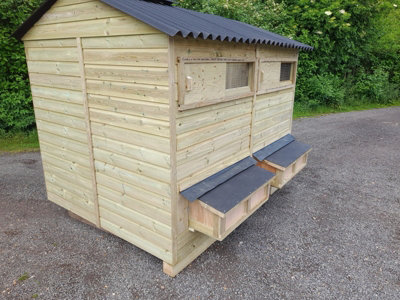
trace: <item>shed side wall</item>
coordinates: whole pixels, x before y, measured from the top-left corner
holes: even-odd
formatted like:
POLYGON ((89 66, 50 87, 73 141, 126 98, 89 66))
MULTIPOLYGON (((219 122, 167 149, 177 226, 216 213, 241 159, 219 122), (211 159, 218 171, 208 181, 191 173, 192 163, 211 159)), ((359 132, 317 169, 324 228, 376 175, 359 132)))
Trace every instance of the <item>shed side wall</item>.
MULTIPOLYGON (((266 145, 275 141, 288 133, 291 129, 294 87, 273 92, 272 89, 285 85, 279 82, 279 70, 267 69, 265 75, 273 79, 268 81, 268 91, 259 91, 258 86, 253 96, 182 111, 177 111, 176 123, 177 141, 177 189, 181 191, 247 156, 266 145), (274 85, 271 81, 278 81, 278 85, 274 85)), ((268 46, 260 46, 204 40, 185 39, 177 37, 174 40, 174 60, 176 64, 179 58, 240 58, 256 60, 255 80, 258 84, 259 74, 258 63, 263 60, 272 60, 280 66, 280 61, 297 60, 297 50, 268 46)), ((190 261, 190 257, 196 257, 198 249, 206 249, 214 240, 201 233, 188 231, 188 201, 180 196, 177 207, 177 221, 176 244, 178 265, 175 269, 180 270, 180 264, 184 265, 190 261)), ((175 76, 175 89, 179 90, 178 76, 175 76)), ((176 73, 180 72, 177 63, 176 73)))
MULTIPOLYGON (((253 97, 244 98, 223 103, 185 110, 177 113, 177 175, 179 188, 181 191, 245 157, 250 155, 250 128, 253 97)), ((255 45, 215 42, 215 41, 175 38, 175 58, 216 58, 221 57, 255 59, 255 45)), ((210 73, 203 76, 214 76, 210 73)))
POLYGON ((252 149, 253 153, 259 150, 287 134, 291 132, 294 99, 296 78, 296 67, 298 59, 298 50, 266 46, 258 46, 258 56, 260 63, 259 77, 261 78, 261 71, 265 71, 264 76, 264 85, 259 78, 259 83, 258 90, 254 105, 252 135, 252 149), (280 66, 281 62, 293 62, 292 78, 292 82, 280 82, 280 66), (268 68, 263 68, 264 62, 268 68))
POLYGON ((172 263, 172 224, 171 219, 169 94, 168 71, 168 37, 157 30, 98 1, 59 0, 24 37, 40 140, 49 199, 94 223, 92 214, 93 208, 88 152, 93 150, 101 227, 145 250, 167 262, 172 263), (82 102, 86 99, 89 109, 93 148, 89 150, 84 121, 84 108, 82 102), (82 47, 84 81, 87 93, 82 94, 82 80, 79 76, 77 37, 82 47))

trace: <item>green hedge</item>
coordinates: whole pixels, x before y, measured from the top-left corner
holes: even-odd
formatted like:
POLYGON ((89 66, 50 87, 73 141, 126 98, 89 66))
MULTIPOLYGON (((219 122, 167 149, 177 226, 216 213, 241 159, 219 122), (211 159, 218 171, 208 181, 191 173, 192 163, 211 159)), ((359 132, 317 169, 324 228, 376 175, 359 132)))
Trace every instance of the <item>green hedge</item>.
POLYGON ((313 46, 316 49, 312 52, 300 52, 296 96, 296 101, 312 110, 320 106, 326 106, 336 108, 356 102, 366 102, 389 103, 397 99, 399 95, 400 77, 399 73, 400 67, 400 1, 375 0, 270 0, 178 0, 177 5, 203 12, 215 14, 245 22, 289 37, 313 46))
MULTIPOLYGON (((389 103, 399 97, 400 73, 400 0, 289 0, 178 0, 176 5, 200 11, 219 15, 238 20, 290 37, 313 46, 316 50, 312 52, 301 52, 300 56, 296 95, 296 101, 311 110, 321 106, 337 107, 352 102, 366 102, 389 103)), ((42 1, 40 0, 1 0, 0 8, 0 132, 28 131, 35 126, 24 52, 22 43, 10 37, 12 33, 42 1)))
POLYGON ((10 36, 14 31, 29 15, 38 6, 41 1, 37 0, 2 0, 0 3, 0 133, 16 131, 26 131, 33 128, 35 124, 26 65, 23 44, 10 36))

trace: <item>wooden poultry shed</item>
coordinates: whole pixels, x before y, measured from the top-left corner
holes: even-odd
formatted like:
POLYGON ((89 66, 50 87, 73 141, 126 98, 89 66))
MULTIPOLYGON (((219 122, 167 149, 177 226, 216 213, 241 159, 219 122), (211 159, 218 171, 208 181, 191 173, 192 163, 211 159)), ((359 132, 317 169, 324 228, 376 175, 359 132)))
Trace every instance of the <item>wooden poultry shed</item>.
POLYGON ((96 226, 123 239, 161 259, 165 273, 174 276, 217 240, 222 240, 266 201, 271 193, 280 188, 305 166, 310 147, 295 140, 291 133, 298 50, 313 50, 310 46, 243 23, 172 6, 170 1, 118 0, 48 0, 16 31, 15 36, 23 40, 25 47, 48 199, 96 226))

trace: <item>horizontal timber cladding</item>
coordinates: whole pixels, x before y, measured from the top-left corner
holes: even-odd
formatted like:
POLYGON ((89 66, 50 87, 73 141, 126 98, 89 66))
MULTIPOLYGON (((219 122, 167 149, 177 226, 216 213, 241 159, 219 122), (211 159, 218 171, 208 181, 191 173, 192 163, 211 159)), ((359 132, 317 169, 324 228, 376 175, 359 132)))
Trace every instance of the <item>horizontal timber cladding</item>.
POLYGON ((170 136, 169 95, 167 55, 168 39, 161 35, 137 31, 135 35, 108 37, 82 38, 88 101, 91 124, 100 212, 101 226, 113 233, 160 258, 172 263, 172 232, 170 170, 170 136))
POLYGON ((51 41, 43 40, 25 42, 26 54, 36 121, 39 137, 48 198, 52 201, 95 224, 96 222, 95 209, 90 164, 90 160, 83 102, 82 81, 79 66, 79 54, 76 39, 55 39, 51 41))
POLYGON ((95 205, 99 202, 100 226, 169 263, 173 263, 172 238, 171 194, 170 123, 168 57, 168 37, 151 27, 99 1, 71 0, 59 0, 24 37, 28 66, 49 200, 96 224, 95 205), (92 185, 90 157, 93 153, 96 185, 92 185), (91 137, 88 141, 85 104, 89 113, 91 137), (95 195, 92 187, 96 188, 95 195))
MULTIPOLYGON (((185 110, 178 112, 176 121, 177 143, 177 176, 180 191, 198 182, 245 157, 250 155, 250 134, 253 97, 246 95, 243 98, 185 110)), ((203 40, 185 39, 176 37, 174 41, 175 47, 175 61, 179 58, 190 61, 192 59, 196 60, 196 64, 201 65, 201 60, 205 59, 207 66, 212 69, 220 65, 209 62, 220 58, 234 59, 255 60, 255 46, 251 45, 203 40)), ((204 90, 201 98, 207 98, 209 93, 213 93, 214 85, 212 91, 204 90)), ((225 82, 220 84, 225 88, 225 82)), ((210 94, 210 99, 216 96, 210 94)), ((178 76, 174 78, 178 83, 178 76)), ((177 75, 180 70, 176 69, 177 75)), ((208 76, 205 72, 203 76, 208 76)))

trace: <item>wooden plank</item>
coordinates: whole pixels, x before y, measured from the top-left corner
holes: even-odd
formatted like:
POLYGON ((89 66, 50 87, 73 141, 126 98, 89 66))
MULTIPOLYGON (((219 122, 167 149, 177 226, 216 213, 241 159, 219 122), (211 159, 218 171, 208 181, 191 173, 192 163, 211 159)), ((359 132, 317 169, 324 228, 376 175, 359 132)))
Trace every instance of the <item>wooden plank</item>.
POLYGON ((30 41, 28 40, 24 41, 24 44, 26 48, 54 48, 61 47, 59 48, 71 47, 76 48, 76 41, 73 37, 69 39, 63 39, 43 40, 30 41))
POLYGON ((244 151, 248 151, 250 154, 249 149, 250 138, 251 137, 247 136, 240 140, 234 140, 229 144, 221 148, 211 152, 204 156, 193 160, 193 161, 182 164, 177 167, 178 180, 180 181, 186 178, 186 177, 191 176, 200 171, 204 169, 213 165, 223 159, 244 151))
POLYGON ((181 191, 191 186, 229 166, 246 157, 250 155, 249 147, 243 151, 238 152, 233 155, 227 157, 210 166, 208 166, 202 170, 196 173, 186 177, 179 182, 179 190, 181 191))
POLYGON ((261 140, 258 140, 257 143, 254 144, 254 152, 255 152, 265 147, 283 137, 289 133, 289 131, 287 128, 283 128, 285 129, 275 132, 269 136, 265 137, 261 140))
POLYGON ((250 115, 252 103, 249 97, 248 101, 243 103, 243 104, 227 107, 220 110, 212 111, 178 119, 177 126, 177 134, 180 135, 184 133, 198 129, 202 129, 206 126, 221 122, 224 122, 230 119, 246 114, 250 115))
POLYGON ((43 131, 66 138, 86 144, 87 142, 86 136, 86 132, 65 126, 41 120, 37 120, 36 125, 39 131, 43 131))
POLYGON ((266 109, 261 110, 257 110, 255 116, 255 121, 257 122, 265 120, 267 118, 273 117, 274 116, 279 115, 290 110, 291 110, 292 104, 290 100, 289 102, 285 102, 281 104, 270 107, 266 109))
POLYGON ((277 46, 265 45, 260 45, 259 48, 259 54, 261 59, 266 60, 270 60, 276 58, 287 57, 291 57, 293 60, 296 56, 296 54, 300 51, 297 49, 289 48, 285 48, 277 46))
POLYGON ((138 236, 138 235, 132 233, 131 230, 126 229, 118 220, 115 215, 110 218, 110 215, 107 215, 107 217, 101 217, 101 224, 103 228, 117 236, 121 238, 151 254, 165 261, 172 262, 172 257, 171 252, 165 249, 162 249, 147 241, 142 235, 138 236), (116 225, 113 220, 109 221, 108 218, 113 219, 113 218, 117 219, 116 225))
POLYGON ((46 181, 47 192, 50 192, 54 194, 63 199, 63 202, 68 202, 84 210, 93 215, 93 202, 87 199, 81 198, 81 195, 77 192, 72 191, 70 187, 62 187, 58 185, 49 181, 47 183, 46 181))
POLYGON ((167 49, 84 49, 84 55, 85 63, 88 64, 113 65, 127 66, 160 67, 168 67, 167 56, 167 49))
POLYGON ((98 198, 96 177, 96 173, 94 159, 93 146, 92 139, 91 122, 89 113, 89 109, 87 95, 87 88, 86 84, 84 64, 83 53, 81 38, 76 38, 78 51, 79 55, 79 62, 81 74, 81 85, 83 96, 83 104, 85 120, 86 125, 87 143, 89 151, 90 174, 91 184, 91 190, 93 195, 94 203, 94 207, 95 223, 97 227, 101 227, 100 224, 100 216, 98 198))
POLYGON ((270 107, 278 105, 284 103, 288 102, 293 101, 294 94, 294 90, 283 90, 285 91, 281 91, 269 94, 257 95, 256 102, 256 110, 268 109, 270 107))
POLYGON ((147 118, 151 118, 164 121, 169 121, 169 106, 165 104, 129 99, 98 95, 88 94, 89 106, 90 108, 94 108, 105 111, 110 111, 127 115, 131 115, 143 117, 147 118))
POLYGON ((68 47, 69 48, 26 48, 27 55, 26 59, 29 61, 47 61, 68 62, 78 62, 78 53, 76 47, 72 48, 68 47))
POLYGON ((121 17, 126 15, 124 13, 110 6, 99 1, 90 2, 78 3, 65 6, 54 6, 47 11, 42 17, 35 25, 52 24, 56 24, 68 22, 77 21, 97 19, 113 17, 121 17))
POLYGON ((48 87, 31 85, 32 96, 35 97, 43 98, 48 99, 57 100, 79 104, 83 104, 83 95, 81 91, 75 91, 63 89, 48 87))
POLYGON ((95 218, 94 217, 91 213, 90 211, 85 210, 80 207, 77 206, 70 202, 66 202, 64 199, 53 193, 49 191, 47 193, 48 199, 52 202, 53 202, 69 211, 70 211, 91 222, 94 223, 95 218))
POLYGON ((177 104, 176 99, 177 95, 175 92, 175 65, 174 42, 173 38, 169 37, 168 40, 168 73, 169 95, 169 102, 170 130, 169 134, 170 142, 170 175, 169 180, 171 195, 171 231, 172 239, 171 243, 172 263, 176 263, 177 259, 177 248, 176 237, 179 231, 183 227, 186 220, 179 219, 179 216, 183 215, 182 208, 182 203, 178 202, 180 200, 177 183, 176 156, 177 147, 176 118, 177 104))
POLYGON ((78 76, 80 75, 79 69, 79 65, 77 63, 73 62, 59 62, 39 61, 27 61, 29 72, 34 73, 55 74, 59 75, 78 76))
POLYGON ((170 239, 171 237, 171 227, 157 221, 154 217, 154 215, 149 217, 139 213, 136 211, 128 208, 113 201, 111 201, 99 195, 99 204, 101 208, 104 208, 130 221, 146 228, 154 233, 170 239))
POLYGON ((250 126, 242 127, 235 130, 227 132, 226 134, 221 135, 209 140, 194 145, 184 149, 177 152, 177 164, 178 166, 204 156, 214 151, 218 151, 220 149, 236 140, 241 140, 245 137, 250 135, 250 126))
POLYGON ((195 115, 197 114, 220 110, 224 108, 236 105, 242 104, 249 101, 248 97, 243 99, 241 99, 233 100, 229 102, 224 102, 209 106, 201 107, 194 109, 190 110, 178 111, 176 112, 177 118, 177 120, 183 118, 195 115))
POLYGON ((190 91, 184 91, 182 104, 190 104, 198 102, 203 102, 223 98, 225 97, 226 63, 220 63, 209 63, 187 64, 184 65, 183 76, 179 81, 179 85, 184 87, 186 76, 189 76, 194 79, 192 87, 190 91))
POLYGON ((154 135, 162 137, 169 137, 169 122, 153 119, 140 117, 118 113, 100 110, 92 108, 90 110, 90 119, 94 122, 102 123, 114 126, 132 130, 139 132, 146 133, 150 135, 154 135))
POLYGON ((105 163, 98 161, 95 162, 96 171, 99 173, 104 174, 117 180, 134 185, 151 192, 159 194, 163 196, 170 197, 170 188, 169 184, 164 183, 142 175, 139 175, 130 171, 105 163))
POLYGON ((252 85, 253 91, 252 108, 251 112, 250 131, 250 142, 249 146, 250 150, 250 153, 253 153, 253 147, 254 141, 253 143, 254 138, 253 134, 255 122, 256 103, 257 99, 257 92, 259 84, 260 77, 259 74, 260 61, 259 57, 260 57, 259 45, 255 45, 255 51, 256 61, 254 65, 253 72, 253 78, 252 85))
POLYGON ((177 140, 177 147, 178 151, 182 150, 186 148, 205 141, 207 140, 211 140, 219 136, 238 129, 239 128, 243 128, 250 127, 250 114, 246 114, 241 116, 218 123, 210 126, 206 126, 197 130, 178 135, 177 140))
POLYGON ((69 176, 84 184, 90 181, 91 177, 90 176, 90 169, 77 163, 73 161, 68 161, 56 156, 56 153, 48 153, 46 150, 41 151, 42 159, 43 163, 49 164, 65 172, 68 172, 69 176))
POLYGON ((147 34, 127 35, 123 36, 103 37, 99 37, 83 38, 82 40, 83 48, 88 49, 110 49, 114 48, 119 49, 145 49, 164 48, 168 48, 168 36, 163 33, 158 33, 154 34, 147 34))
POLYGON ((101 137, 108 138, 126 143, 159 151, 168 154, 170 151, 170 141, 168 138, 156 136, 134 131, 100 123, 92 122, 92 132, 93 134, 101 137))
POLYGON ((289 133, 290 124, 290 120, 288 120, 281 123, 275 125, 269 128, 263 130, 258 133, 255 134, 255 140, 254 138, 256 145, 259 141, 263 141, 266 140, 270 137, 275 135, 278 132, 282 132, 282 133, 281 137, 289 133))
POLYGON ((80 153, 73 151, 70 150, 64 147, 60 147, 60 146, 49 143, 45 142, 47 141, 42 140, 40 143, 40 149, 46 152, 47 153, 52 153, 56 155, 63 160, 71 162, 72 164, 76 163, 84 167, 89 168, 90 166, 89 160, 87 155, 83 155, 80 153))
POLYGON ((46 74, 32 73, 29 74, 31 84, 34 85, 49 87, 57 88, 74 90, 81 91, 81 81, 79 77, 66 76, 46 74))
MULTIPOLYGON (((84 119, 84 114, 82 105, 77 104, 58 101, 52 100, 36 97, 34 95, 33 99, 33 103, 34 101, 35 108, 41 109, 44 111, 48 111, 51 113, 56 113, 63 114, 64 119, 65 118, 69 118, 71 116, 76 117, 80 119, 84 119)), ((54 122, 59 124, 63 123, 58 121, 54 122)))
POLYGON ((142 239, 147 241, 147 242, 152 244, 153 248, 155 246, 165 250, 169 252, 171 251, 171 246, 170 239, 165 237, 150 230, 145 227, 134 222, 101 206, 100 209, 101 218, 113 223, 114 224, 123 228, 128 231, 132 234, 142 238, 142 239))
POLYGON ((120 66, 94 65, 86 64, 85 67, 86 79, 102 80, 119 81, 123 82, 143 84, 149 84, 163 86, 168 86, 168 69, 164 68, 148 67, 120 66))
POLYGON ((89 154, 87 146, 85 143, 78 142, 61 136, 52 134, 44 131, 40 131, 39 133, 39 137, 40 143, 44 142, 52 145, 59 148, 60 150, 61 151, 65 149, 71 151, 72 151, 78 155, 82 155, 84 157, 88 160, 88 156, 89 154))
POLYGON ((208 40, 200 39, 188 39, 177 36, 174 37, 175 49, 175 54, 177 57, 194 58, 211 58, 213 57, 217 58, 219 57, 234 58, 255 59, 255 45, 253 44, 237 43, 224 41, 226 42, 208 40))
POLYGON ((103 174, 97 173, 98 189, 102 195, 114 200, 115 201, 124 201, 124 205, 129 206, 130 204, 139 206, 132 206, 132 209, 136 209, 142 211, 145 215, 147 211, 150 214, 154 214, 155 208, 159 215, 159 221, 161 221, 168 225, 171 219, 169 213, 171 210, 171 201, 169 197, 163 196, 137 187, 129 183, 125 183, 103 174), (143 207, 142 203, 149 204, 143 207), (157 210, 158 207, 161 210, 157 210))
POLYGON ((122 35, 160 33, 159 31, 148 25, 129 16, 125 16, 123 17, 117 17, 92 20, 87 20, 75 22, 71 22, 56 24, 39 25, 35 26, 28 31, 22 39, 27 40, 59 39, 66 38, 84 37, 107 36, 122 35))
POLYGON ((69 188, 67 189, 73 193, 75 192, 79 197, 88 201, 92 201, 93 203, 93 198, 89 189, 87 189, 87 186, 90 186, 90 181, 85 179, 81 177, 74 177, 75 174, 66 171, 58 168, 46 162, 43 162, 44 169, 46 180, 61 187, 69 188))
POLYGON ((132 197, 125 193, 113 190, 112 188, 106 187, 101 184, 98 185, 99 196, 100 196, 114 202, 122 207, 129 209, 149 218, 152 218, 154 222, 159 222, 157 223, 163 224, 171 229, 171 212, 166 210, 165 211, 165 207, 160 207, 154 206, 152 201, 149 201, 152 199, 146 199, 146 202, 140 200, 132 197))
POLYGON ((53 6, 53 7, 62 6, 72 5, 75 4, 89 2, 93 2, 93 0, 58 0, 53 6))
POLYGON ((168 154, 167 154, 150 149, 118 141, 97 136, 93 136, 93 145, 95 149, 99 149, 106 150, 110 152, 122 155, 133 159, 138 160, 161 167, 168 169, 170 168, 170 158, 168 154))
POLYGON ((148 85, 130 83, 122 82, 102 81, 96 80, 87 80, 87 85, 88 93, 106 96, 110 96, 126 98, 167 104, 168 102, 168 88, 164 86, 148 85))
POLYGON ((265 116, 265 119, 261 119, 261 121, 257 121, 254 126, 253 131, 255 133, 257 133, 265 129, 285 121, 288 120, 290 121, 291 117, 292 114, 291 109, 288 109, 272 116, 265 116))
POLYGON ((94 158, 99 161, 121 168, 123 168, 134 173, 152 178, 153 179, 167 183, 169 183, 170 179, 170 170, 147 163, 142 161, 129 158, 123 155, 118 154, 104 150, 94 148, 94 158))
POLYGON ((35 115, 36 119, 38 119, 46 121, 73 128, 83 130, 85 130, 85 124, 83 119, 81 118, 74 117, 59 113, 51 112, 53 111, 44 110, 37 108, 35 108, 35 115))
POLYGON ((178 261, 179 262, 174 265, 169 264, 167 261, 164 261, 163 266, 163 272, 170 276, 174 277, 185 268, 215 242, 215 240, 203 234, 199 234, 197 239, 195 239, 192 243, 188 244, 185 248, 179 250, 178 261))

